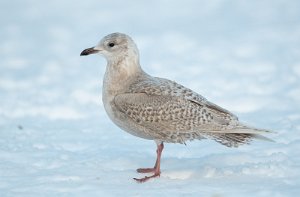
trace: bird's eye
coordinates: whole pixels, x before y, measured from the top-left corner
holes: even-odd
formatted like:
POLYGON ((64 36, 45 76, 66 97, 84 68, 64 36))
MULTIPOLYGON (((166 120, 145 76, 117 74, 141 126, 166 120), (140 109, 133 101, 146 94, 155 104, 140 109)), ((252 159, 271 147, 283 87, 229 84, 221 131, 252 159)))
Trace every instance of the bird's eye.
POLYGON ((114 47, 116 45, 113 43, 109 43, 108 46, 110 47, 114 47))

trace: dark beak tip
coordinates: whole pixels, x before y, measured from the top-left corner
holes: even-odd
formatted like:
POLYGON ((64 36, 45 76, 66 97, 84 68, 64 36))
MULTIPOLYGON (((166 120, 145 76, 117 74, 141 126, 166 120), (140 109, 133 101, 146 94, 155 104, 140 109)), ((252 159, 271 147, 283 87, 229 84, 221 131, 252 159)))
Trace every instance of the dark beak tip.
POLYGON ((88 54, 85 50, 81 52, 80 55, 81 56, 87 56, 88 54))
POLYGON ((84 50, 80 53, 80 56, 85 56, 99 52, 97 51, 99 50, 95 50, 94 47, 90 47, 92 48, 88 48, 84 50))

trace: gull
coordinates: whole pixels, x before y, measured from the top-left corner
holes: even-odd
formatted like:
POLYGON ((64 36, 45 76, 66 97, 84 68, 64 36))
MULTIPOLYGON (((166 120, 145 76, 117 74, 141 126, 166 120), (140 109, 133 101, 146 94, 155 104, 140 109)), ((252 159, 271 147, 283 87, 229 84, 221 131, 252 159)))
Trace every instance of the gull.
POLYGON ((127 35, 122 33, 113 33, 106 36, 94 47, 88 48, 82 51, 80 55, 84 56, 92 54, 100 54, 106 58, 107 64, 103 82, 102 97, 104 107, 110 119, 119 127, 125 131, 135 136, 146 139, 155 141, 157 145, 157 156, 155 164, 153 168, 141 168, 137 169, 137 173, 152 173, 152 175, 141 178, 133 178, 139 182, 144 182, 155 177, 159 177, 161 173, 160 168, 161 155, 164 148, 164 143, 178 143, 185 144, 186 141, 208 139, 212 139, 223 145, 230 147, 237 147, 243 144, 248 144, 254 138, 272 141, 262 135, 270 131, 259 129, 247 126, 239 121, 237 117, 229 111, 209 101, 199 94, 173 81, 162 78, 154 77, 146 73, 141 67, 139 59, 139 52, 134 40, 127 35))

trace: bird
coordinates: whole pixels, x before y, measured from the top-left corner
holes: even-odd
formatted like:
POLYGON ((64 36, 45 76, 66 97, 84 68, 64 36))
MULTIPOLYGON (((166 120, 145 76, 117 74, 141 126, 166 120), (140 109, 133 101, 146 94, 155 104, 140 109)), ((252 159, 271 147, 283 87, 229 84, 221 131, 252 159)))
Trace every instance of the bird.
POLYGON ((157 146, 157 155, 154 167, 150 168, 141 168, 137 169, 137 173, 151 173, 151 175, 140 178, 133 178, 138 182, 142 183, 161 175, 161 157, 164 147, 164 143, 176 143, 185 144, 185 142, 193 140, 212 139, 219 143, 228 147, 238 147, 244 144, 248 144, 254 139, 273 141, 263 135, 272 131, 247 126, 240 122, 237 116, 225 109, 209 101, 204 97, 188 88, 173 81, 164 78, 154 77, 146 73, 142 68, 140 64, 139 53, 137 46, 131 37, 123 33, 111 33, 101 39, 99 43, 95 46, 82 51, 80 56, 86 56, 92 54, 99 54, 105 57, 107 61, 106 69, 103 80, 102 99, 105 110, 112 122, 125 131, 137 137, 155 141, 157 146))

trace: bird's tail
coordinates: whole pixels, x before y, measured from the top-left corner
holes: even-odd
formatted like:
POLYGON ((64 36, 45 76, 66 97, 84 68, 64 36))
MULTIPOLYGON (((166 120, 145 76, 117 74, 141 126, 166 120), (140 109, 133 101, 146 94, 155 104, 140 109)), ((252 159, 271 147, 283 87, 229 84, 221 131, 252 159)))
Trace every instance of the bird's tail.
POLYGON ((266 134, 275 133, 273 132, 268 130, 253 128, 248 126, 242 125, 240 125, 236 127, 231 129, 215 131, 210 131, 205 134, 205 137, 208 138, 212 139, 222 144, 223 145, 230 147, 237 147, 244 144, 249 144, 253 139, 257 139, 271 142, 275 142, 273 140, 268 138, 262 135, 266 134))

